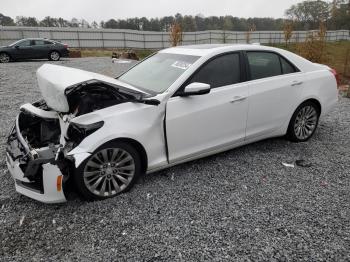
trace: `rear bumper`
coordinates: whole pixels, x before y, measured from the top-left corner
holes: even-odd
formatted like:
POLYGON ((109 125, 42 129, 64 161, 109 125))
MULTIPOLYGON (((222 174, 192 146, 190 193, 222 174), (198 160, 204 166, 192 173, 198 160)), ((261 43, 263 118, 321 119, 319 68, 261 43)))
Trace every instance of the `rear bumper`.
POLYGON ((66 201, 63 189, 63 174, 56 164, 56 161, 52 154, 53 148, 47 148, 29 151, 29 148, 19 131, 17 119, 16 124, 12 130, 8 139, 6 151, 6 161, 8 169, 15 182, 15 187, 17 192, 24 195, 44 203, 61 203, 66 201))
POLYGON ((67 49, 65 49, 61 51, 61 57, 69 57, 69 50, 67 49))

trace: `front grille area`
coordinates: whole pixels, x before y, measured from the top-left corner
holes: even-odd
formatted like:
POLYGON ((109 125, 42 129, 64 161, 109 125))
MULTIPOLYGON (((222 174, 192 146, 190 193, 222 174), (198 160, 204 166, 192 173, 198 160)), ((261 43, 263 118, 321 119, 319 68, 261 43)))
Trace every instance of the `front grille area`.
POLYGON ((6 152, 8 153, 8 157, 10 157, 12 161, 19 163, 19 167, 20 167, 24 175, 30 182, 24 182, 16 179, 16 183, 20 186, 33 190, 42 194, 44 193, 43 180, 43 175, 42 166, 40 161, 31 159, 29 153, 27 153, 24 146, 18 138, 17 132, 15 126, 11 131, 8 137, 7 141, 6 152))

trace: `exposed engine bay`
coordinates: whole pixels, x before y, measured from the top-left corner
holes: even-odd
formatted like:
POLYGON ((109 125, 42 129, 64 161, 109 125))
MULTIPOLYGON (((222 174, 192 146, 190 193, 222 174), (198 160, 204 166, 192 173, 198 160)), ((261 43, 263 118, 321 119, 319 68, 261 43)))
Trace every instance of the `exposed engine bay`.
POLYGON ((73 89, 66 90, 66 94, 69 106, 69 112, 75 116, 79 116, 98 110, 111 106, 122 103, 136 100, 135 95, 129 94, 118 89, 105 84, 100 82, 101 83, 82 84, 78 86, 73 89))

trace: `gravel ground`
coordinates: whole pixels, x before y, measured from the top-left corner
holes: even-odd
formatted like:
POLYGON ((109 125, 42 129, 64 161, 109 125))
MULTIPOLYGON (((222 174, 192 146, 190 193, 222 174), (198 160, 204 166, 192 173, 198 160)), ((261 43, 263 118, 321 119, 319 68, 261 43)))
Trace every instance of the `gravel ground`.
MULTIPOLYGON (((323 118, 314 136, 309 142, 296 144, 282 139, 270 139, 199 160, 177 166, 164 171, 144 176, 129 193, 101 202, 84 202, 77 196, 67 203, 60 205, 45 205, 15 193, 13 182, 5 167, 5 137, 21 104, 41 98, 36 86, 35 70, 46 61, 32 61, 6 64, 0 64, 0 230, 0 261, 24 260, 47 260, 142 261, 230 261, 234 260, 323 261, 350 261, 350 100, 343 97, 329 116, 323 118), (281 162, 291 163, 296 160, 304 160, 304 166, 284 167, 281 162)), ((114 65, 106 58, 85 58, 60 61, 60 64, 112 75, 126 68, 127 64, 114 65)))

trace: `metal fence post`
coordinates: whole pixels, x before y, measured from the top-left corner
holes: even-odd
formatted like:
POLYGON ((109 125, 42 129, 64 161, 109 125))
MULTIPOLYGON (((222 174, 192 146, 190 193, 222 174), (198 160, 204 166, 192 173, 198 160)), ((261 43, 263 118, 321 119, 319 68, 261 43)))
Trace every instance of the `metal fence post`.
POLYGON ((100 31, 101 35, 102 45, 103 50, 105 48, 104 37, 103 31, 101 29, 101 33, 100 31))
POLYGON ((80 37, 79 36, 79 32, 77 29, 76 33, 77 33, 78 47, 79 48, 81 48, 80 37))
POLYGON ((146 39, 144 31, 142 34, 143 38, 143 48, 146 49, 146 39))
POLYGON ((163 50, 165 47, 164 34, 163 32, 162 34, 162 44, 163 50))

